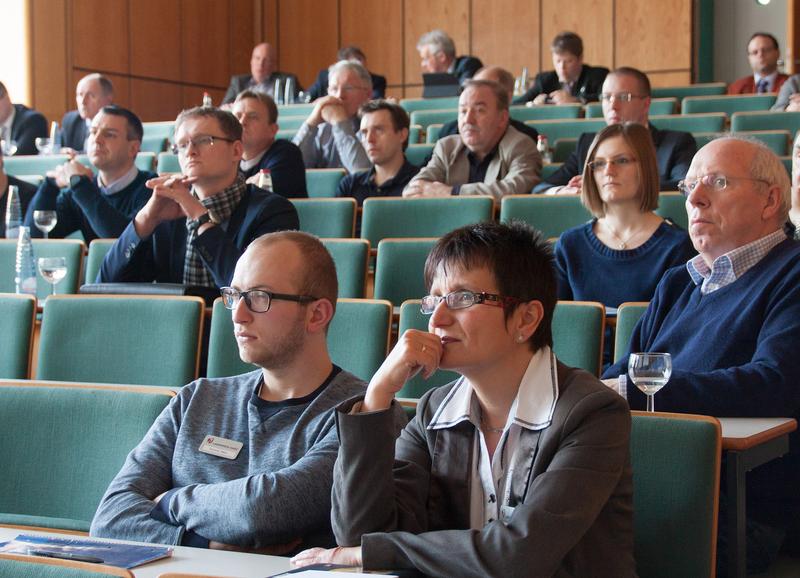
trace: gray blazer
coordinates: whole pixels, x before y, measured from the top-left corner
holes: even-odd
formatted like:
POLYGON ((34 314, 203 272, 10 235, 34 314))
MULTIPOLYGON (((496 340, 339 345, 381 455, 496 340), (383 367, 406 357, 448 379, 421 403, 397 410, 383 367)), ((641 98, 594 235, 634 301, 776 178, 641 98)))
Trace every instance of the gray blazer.
POLYGON ((633 553, 633 489, 629 450, 631 419, 626 401, 586 372, 557 363, 559 394, 551 425, 541 431, 522 430, 522 436, 533 436, 519 446, 533 448, 530 456, 523 456, 512 474, 511 493, 517 505, 507 521, 490 522, 480 530, 470 530, 470 485, 475 427, 467 421, 447 429, 427 430, 428 423, 455 384, 435 389, 421 398, 416 415, 395 442, 391 411, 352 415, 347 413, 357 400, 350 400, 336 408, 340 448, 334 471, 332 524, 339 546, 361 545, 364 569, 416 569, 427 575, 469 577, 504 576, 549 577, 629 577, 637 575, 633 553))
POLYGON ((800 92, 800 74, 795 74, 797 75, 790 76, 782 85, 775 103, 771 108, 772 111, 784 111, 790 102, 790 97, 794 94, 800 92))
POLYGON ((469 183, 469 161, 467 157, 469 150, 458 135, 442 138, 436 143, 431 160, 410 182, 409 187, 418 179, 444 183, 448 185, 461 185, 459 195, 489 195, 499 200, 505 195, 518 194, 527 194, 540 180, 542 162, 535 145, 529 137, 509 126, 499 143, 497 153, 490 163, 483 183, 469 183))

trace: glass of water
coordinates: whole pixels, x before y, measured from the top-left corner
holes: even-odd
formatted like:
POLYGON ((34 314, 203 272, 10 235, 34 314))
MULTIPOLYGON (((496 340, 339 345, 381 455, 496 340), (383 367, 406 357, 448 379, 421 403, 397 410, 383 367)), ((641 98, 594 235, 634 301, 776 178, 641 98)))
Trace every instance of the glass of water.
POLYGON ((49 232, 53 230, 57 223, 57 213, 53 210, 36 210, 33 215, 35 224, 39 230, 43 233, 45 239, 47 239, 49 232))
POLYGON ((12 156, 16 153, 18 149, 18 145, 15 140, 7 139, 0 139, 0 148, 3 156, 12 156))
POLYGON ((631 380, 647 397, 647 412, 654 412, 654 396, 669 380, 672 370, 672 361, 669 353, 630 353, 628 367, 628 374, 631 380))
POLYGON ((37 137, 35 140, 35 145, 37 149, 41 155, 50 155, 52 152, 52 140, 48 137, 37 137))
POLYGON ((39 272, 46 282, 51 284, 52 288, 51 296, 56 294, 55 287, 57 283, 64 279, 67 273, 67 267, 65 257, 43 257, 38 259, 38 266, 39 272))

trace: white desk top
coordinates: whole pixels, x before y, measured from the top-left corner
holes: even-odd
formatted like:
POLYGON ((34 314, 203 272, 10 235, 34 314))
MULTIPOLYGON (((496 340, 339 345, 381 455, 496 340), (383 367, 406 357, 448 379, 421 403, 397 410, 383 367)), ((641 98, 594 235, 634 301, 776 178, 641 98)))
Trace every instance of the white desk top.
POLYGON ((797 427, 796 421, 791 418, 718 418, 721 425, 721 433, 723 440, 723 449, 746 449, 794 431, 797 427))

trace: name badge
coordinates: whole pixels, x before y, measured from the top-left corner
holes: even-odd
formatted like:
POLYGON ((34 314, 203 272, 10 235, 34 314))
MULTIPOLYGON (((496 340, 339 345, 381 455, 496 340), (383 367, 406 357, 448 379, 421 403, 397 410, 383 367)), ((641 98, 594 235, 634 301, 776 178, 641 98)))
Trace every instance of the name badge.
POLYGON ((242 442, 227 439, 211 435, 207 435, 199 448, 200 452, 232 460, 236 458, 243 446, 242 442))

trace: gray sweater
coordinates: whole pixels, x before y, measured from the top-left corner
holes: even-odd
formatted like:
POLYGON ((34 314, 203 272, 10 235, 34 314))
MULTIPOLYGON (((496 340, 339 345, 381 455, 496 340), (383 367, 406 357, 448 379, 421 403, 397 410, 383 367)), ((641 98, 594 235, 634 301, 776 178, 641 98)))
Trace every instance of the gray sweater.
POLYGON ((258 411, 256 392, 262 376, 261 369, 241 376, 216 379, 200 379, 184 387, 161 414, 143 440, 128 456, 122 468, 110 485, 97 510, 90 531, 92 536, 180 545, 184 532, 191 531, 207 539, 252 548, 287 543, 298 537, 304 538, 301 547, 333 545, 330 524, 332 472, 339 445, 332 408, 345 399, 364 393, 365 383, 346 371, 340 371, 318 395, 274 404, 263 414, 258 411), (197 451, 207 435, 244 443, 237 456, 232 460, 197 451), (155 497, 174 489, 168 497, 170 524, 151 517, 155 497))

